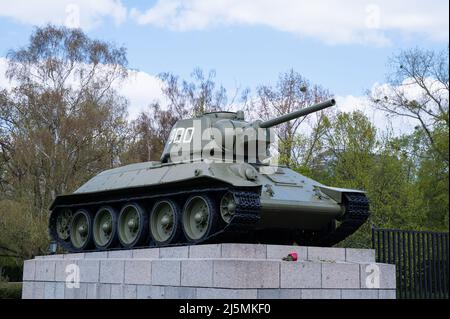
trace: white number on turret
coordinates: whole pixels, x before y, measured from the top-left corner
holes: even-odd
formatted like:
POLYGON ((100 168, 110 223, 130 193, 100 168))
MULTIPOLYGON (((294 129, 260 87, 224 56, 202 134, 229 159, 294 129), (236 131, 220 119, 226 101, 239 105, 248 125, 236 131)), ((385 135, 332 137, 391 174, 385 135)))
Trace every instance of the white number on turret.
POLYGON ((194 131, 194 127, 189 127, 187 128, 180 128, 172 130, 170 134, 168 139, 169 143, 179 143, 181 142, 186 143, 190 143, 192 140, 194 131))

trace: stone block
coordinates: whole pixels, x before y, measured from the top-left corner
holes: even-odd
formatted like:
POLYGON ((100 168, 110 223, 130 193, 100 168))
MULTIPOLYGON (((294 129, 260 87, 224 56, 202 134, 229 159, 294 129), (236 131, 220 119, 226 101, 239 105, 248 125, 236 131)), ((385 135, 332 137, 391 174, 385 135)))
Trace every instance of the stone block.
POLYGON ((33 299, 34 287, 34 282, 32 281, 24 281, 22 284, 22 299, 33 299))
POLYGON ((55 279, 55 268, 56 262, 53 260, 36 260, 35 280, 38 281, 54 281, 55 279))
POLYGON ((55 299, 55 294, 56 282, 45 282, 44 285, 44 299, 55 299))
POLYGON ((111 299, 123 299, 124 295, 124 286, 121 284, 111 284, 111 299))
POLYGON ((132 250, 117 250, 113 251, 108 251, 107 254, 107 258, 114 259, 125 259, 132 258, 132 250))
POLYGON ((211 244, 207 245, 197 245, 189 246, 189 258, 221 258, 221 244, 211 244))
MULTIPOLYGON (((78 259, 77 264, 79 268, 80 282, 89 283, 95 283, 99 282, 100 278, 100 262, 99 260, 91 259, 85 259, 83 260, 79 260, 78 259)), ((116 274, 110 274, 114 276, 116 274)))
POLYGON ((125 262, 122 260, 100 260, 100 283, 116 283, 120 284, 124 282, 124 266, 125 262))
POLYGON ((86 254, 82 253, 71 253, 69 254, 64 254, 63 258, 66 259, 71 259, 69 260, 78 259, 84 259, 84 255, 86 254))
POLYGON ((342 299, 378 299, 378 290, 376 289, 342 289, 341 293, 342 295, 342 299))
POLYGON ((322 288, 360 288, 360 283, 359 264, 339 263, 323 263, 322 266, 322 288))
POLYGON ((121 260, 100 260, 100 282, 107 284, 120 284, 124 282, 125 261, 121 260))
POLYGON ((64 299, 65 297, 64 293, 65 289, 65 283, 61 282, 55 282, 55 291, 54 298, 57 299, 64 299))
POLYGON ((163 299, 164 297, 164 287, 160 286, 139 285, 137 287, 137 298, 140 299, 163 299))
POLYGON ((177 247, 165 247, 160 249, 160 258, 188 258, 189 254, 189 247, 187 246, 181 246, 177 247))
POLYGON ((84 283, 80 283, 78 287, 73 287, 65 285, 64 293, 65 299, 86 299, 87 297, 87 288, 88 284, 84 283))
POLYGON ((134 249, 132 252, 132 258, 154 259, 160 258, 159 257, 159 248, 146 248, 144 249, 134 249))
POLYGON ((47 255, 35 256, 35 259, 44 259, 49 260, 49 259, 53 260, 62 259, 64 255, 62 254, 55 254, 53 255, 47 255))
POLYGON ((34 260, 26 260, 24 261, 23 272, 23 281, 31 281, 35 279, 36 261, 34 260))
POLYGON ((258 261, 242 260, 227 260, 214 260, 213 286, 220 288, 279 288, 280 284, 279 280, 280 276, 280 271, 279 262, 262 260, 258 261))
POLYGON ((65 272, 71 268, 66 268, 70 265, 77 265, 75 260, 62 259, 60 260, 56 260, 55 263, 55 281, 60 282, 65 282, 68 275, 69 274, 65 272))
POLYGON ((176 286, 180 286, 181 270, 181 265, 180 261, 172 260, 153 260, 152 263, 152 277, 151 281, 153 285, 176 286))
POLYGON ((379 263, 380 269, 380 288, 383 289, 396 289, 396 266, 392 264, 385 264, 379 263))
POLYGON ((276 245, 267 245, 267 259, 271 259, 282 260, 282 258, 287 256, 288 254, 293 252, 297 253, 298 257, 298 261, 306 261, 307 259, 307 247, 296 246, 276 245))
POLYGON ((97 298, 100 299, 111 299, 111 284, 99 284, 98 287, 98 293, 97 298))
POLYGON ((341 290, 339 289, 302 289, 302 299, 340 299, 341 297, 341 290))
POLYGON ((213 260, 185 260, 181 262, 181 286, 202 287, 208 287, 212 286, 213 282, 213 260))
POLYGON ((258 299, 301 299, 301 289, 258 289, 258 299))
POLYGON ((137 286, 135 285, 124 285, 123 294, 123 298, 126 299, 136 299, 137 297, 137 286))
POLYGON ((268 288, 270 289, 257 289, 257 298, 260 299, 280 299, 280 290, 282 289, 274 289, 268 288))
POLYGON ((108 252, 104 251, 96 251, 98 252, 93 252, 85 253, 84 258, 85 259, 106 259, 108 256, 108 252))
POLYGON ((346 261, 346 257, 345 248, 312 247, 308 247, 307 250, 307 258, 309 261, 332 262, 344 262, 346 261))
POLYGON ((164 298, 167 299, 196 299, 196 289, 191 287, 179 287, 168 286, 164 287, 164 298))
POLYGON ((266 251, 266 245, 254 244, 230 244, 222 244, 222 258, 226 258, 249 259, 266 259, 267 254, 266 251))
POLYGON ((388 290, 384 289, 380 289, 379 292, 379 299, 396 299, 396 290, 394 289, 390 289, 388 290))
POLYGON ((281 275, 280 280, 281 288, 321 288, 321 264, 312 262, 289 262, 285 261, 281 263, 281 275))
POLYGON ((97 299, 99 295, 99 284, 97 283, 89 283, 87 286, 87 299, 97 299))
POLYGON ((33 285, 33 293, 32 298, 35 299, 43 299, 45 295, 45 282, 39 281, 35 281, 33 285))
POLYGON ((358 263, 374 263, 375 261, 375 250, 371 249, 360 249, 346 248, 346 260, 347 262, 358 263))
POLYGON ((232 289, 210 288, 197 288, 197 299, 257 299, 257 289, 232 289))
POLYGON ((280 299, 301 299, 302 291, 301 289, 280 289, 280 299))
POLYGON ((125 260, 125 275, 124 284, 151 284, 152 262, 149 260, 125 260))
POLYGON ((370 264, 360 264, 360 277, 361 279, 360 284, 360 288, 367 289, 373 288, 388 289, 396 289, 396 274, 395 265, 391 264, 372 263, 370 264), (379 286, 376 285, 376 276, 379 276, 379 286))

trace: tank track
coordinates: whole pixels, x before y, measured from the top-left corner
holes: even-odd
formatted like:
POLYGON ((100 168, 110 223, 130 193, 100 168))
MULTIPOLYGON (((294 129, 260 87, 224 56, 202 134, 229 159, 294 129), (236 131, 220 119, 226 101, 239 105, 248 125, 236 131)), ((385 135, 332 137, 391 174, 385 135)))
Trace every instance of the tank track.
MULTIPOLYGON (((116 199, 98 202, 89 202, 66 205, 62 204, 54 207, 49 219, 49 231, 51 238, 55 240, 59 246, 69 251, 73 251, 70 240, 66 241, 58 238, 56 228, 56 221, 59 208, 73 208, 91 206, 97 206, 115 203, 144 200, 156 200, 159 198, 173 198, 179 196, 183 196, 197 194, 207 194, 215 197, 226 192, 232 193, 236 203, 235 213, 228 224, 220 222, 217 229, 201 242, 195 244, 214 243, 228 241, 232 241, 237 238, 248 237, 249 232, 260 220, 260 197, 259 192, 246 191, 230 188, 209 188, 207 189, 198 189, 169 193, 150 195, 124 199, 116 199)), ((154 243, 148 239, 149 245, 137 246, 133 248, 156 247, 154 243)), ((165 246, 175 246, 186 245, 186 242, 177 242, 165 246)), ((124 249, 122 248, 112 248, 101 251, 115 250, 124 249)), ((99 251, 97 249, 83 251, 99 251)))
MULTIPOLYGON (((218 228, 202 241, 194 244, 206 244, 228 242, 260 242, 261 240, 254 231, 256 226, 260 220, 260 196, 258 191, 247 191, 225 187, 220 188, 196 189, 192 190, 142 196, 131 198, 124 198, 98 202, 90 202, 56 206, 50 217, 49 224, 49 231, 52 238, 57 239, 56 230, 56 219, 58 208, 62 208, 83 207, 91 205, 99 206, 114 203, 144 200, 146 199, 155 200, 162 198, 191 195, 196 194, 207 194, 217 199, 226 192, 232 192, 236 203, 236 210, 229 224, 219 223, 218 228)), ((345 214, 339 218, 340 224, 332 230, 316 233, 314 237, 307 240, 301 235, 295 241, 310 245, 319 246, 330 247, 338 243, 354 233, 364 224, 370 215, 369 210, 369 202, 365 194, 361 193, 343 193, 343 203, 345 207, 345 214)), ((72 251, 70 241, 57 240, 58 245, 69 251, 72 251)), ((149 240, 149 244, 135 247, 135 248, 156 247, 154 243, 149 240)), ((178 242, 164 246, 178 246, 187 245, 187 242, 178 242)), ((116 250, 124 248, 110 248, 109 250, 116 250)), ((95 249, 84 251, 97 251, 95 249)), ((290 244, 293 242, 287 242, 284 244, 290 244)))
POLYGON ((331 232, 318 239, 317 244, 326 247, 330 247, 340 242, 358 230, 366 221, 370 217, 368 197, 362 193, 343 193, 343 203, 346 209, 344 215, 339 218, 340 224, 331 232))
POLYGON ((56 227, 57 214, 57 210, 55 209, 50 213, 48 229, 51 239, 55 241, 59 247, 61 247, 66 250, 71 251, 71 246, 70 241, 66 241, 59 238, 58 237, 56 227))
POLYGON ((239 191, 237 192, 232 192, 236 203, 236 210, 229 224, 217 232, 212 235, 201 244, 210 243, 214 243, 232 241, 239 239, 243 241, 251 239, 251 233, 255 226, 260 220, 260 194, 239 191))

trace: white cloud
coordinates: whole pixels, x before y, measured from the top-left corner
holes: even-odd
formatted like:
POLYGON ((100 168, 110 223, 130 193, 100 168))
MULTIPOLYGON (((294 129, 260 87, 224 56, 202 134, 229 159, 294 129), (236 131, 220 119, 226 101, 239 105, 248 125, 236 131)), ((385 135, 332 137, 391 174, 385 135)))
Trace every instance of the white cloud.
POLYGON ((0 0, 0 16, 11 18, 19 22, 26 24, 42 25, 50 23, 72 27, 80 27, 86 29, 90 29, 101 23, 104 18, 109 17, 113 19, 116 24, 122 23, 127 17, 127 9, 122 4, 120 0, 43 0, 36 1, 22 0, 0 0))
POLYGON ((3 89, 7 89, 9 90, 12 86, 12 85, 8 80, 5 75, 5 73, 7 69, 7 59, 2 57, 0 57, 0 90, 3 89))
POLYGON ((367 116, 370 121, 374 124, 378 132, 385 132, 389 129, 392 129, 392 133, 397 136, 403 134, 412 133, 417 122, 410 118, 402 117, 394 117, 386 112, 374 108, 370 103, 366 96, 360 96, 349 95, 345 96, 336 96, 337 105, 337 109, 342 112, 347 112, 360 111, 367 116))
POLYGON ((128 79, 123 83, 119 89, 119 93, 126 97, 128 99, 129 103, 128 111, 130 119, 135 119, 140 112, 146 110, 149 105, 155 101, 163 101, 162 88, 163 84, 161 80, 155 76, 149 74, 141 71, 130 71, 128 79))
MULTIPOLYGON (((347 95, 347 96, 337 96, 337 105, 339 110, 345 112, 350 112, 359 110, 365 114, 372 121, 379 131, 385 131, 388 127, 393 129, 393 134, 411 133, 416 126, 420 125, 418 120, 410 117, 402 116, 396 116, 372 106, 367 96, 359 96, 347 95)), ((434 101, 429 98, 424 90, 412 78, 405 78, 402 83, 396 86, 386 83, 375 83, 372 87, 369 93, 374 100, 380 97, 394 98, 400 93, 406 99, 410 101, 415 100, 426 104, 429 111, 435 110, 437 107, 434 101)), ((440 82, 432 78, 425 78, 426 86, 434 96, 439 96, 443 104, 448 106, 448 89, 440 82)), ((425 124, 431 126, 435 119, 424 112, 421 112, 421 117, 425 124)), ((398 110, 402 113, 407 113, 409 112, 398 110)))
POLYGON ((318 0, 314 1, 304 0, 207 0, 158 0, 156 4, 144 12, 135 9, 131 9, 131 16, 140 24, 147 24, 178 31, 201 30, 211 27, 223 25, 256 25, 267 26, 281 31, 290 32, 305 37, 315 38, 331 44, 342 43, 369 43, 379 45, 384 45, 390 42, 387 32, 395 32, 407 35, 420 35, 437 40, 447 41, 449 24, 448 11, 449 5, 447 0, 437 0, 430 2, 418 0, 348 0, 344 1, 330 0, 318 0))
POLYGON ((368 43, 378 45, 385 45, 391 42, 392 33, 408 36, 422 35, 426 38, 442 41, 448 41, 449 31, 449 4, 447 0, 436 0, 429 2, 421 0, 348 0, 344 1, 330 0, 165 0, 159 0, 147 10, 129 9, 119 0, 42 0, 38 1, 22 0, 0 0, 0 17, 7 17, 25 24, 42 25, 48 23, 60 24, 90 29, 100 24, 106 18, 112 19, 117 25, 123 22, 130 16, 140 24, 161 27, 179 31, 202 30, 218 26, 240 25, 247 26, 266 26, 274 29, 320 40, 330 44, 347 43, 368 43))
MULTIPOLYGON (((146 110, 151 103, 155 101, 165 102, 164 98, 162 94, 162 81, 156 76, 140 71, 130 70, 128 78, 117 86, 118 93, 128 99, 128 111, 129 119, 135 119, 140 112, 146 110)), ((5 74, 8 62, 6 58, 0 56, 0 90, 5 89, 9 90, 14 87, 14 83, 12 83, 6 78, 5 74)))
MULTIPOLYGON (((128 107, 129 119, 135 119, 140 112, 146 110, 151 103, 155 101, 160 101, 163 108, 167 102, 162 93, 163 82, 156 76, 140 71, 130 70, 128 78, 117 87, 119 93, 128 99, 128 107)), ((348 95, 336 97, 337 104, 336 109, 343 112, 350 112, 358 110, 362 112, 372 121, 379 132, 382 132, 389 128, 393 128, 393 133, 397 135, 411 133, 418 124, 416 120, 410 118, 398 116, 394 117, 385 112, 372 107, 367 96, 361 96, 348 95)), ((0 89, 10 89, 15 85, 7 80, 5 76, 5 72, 7 68, 7 59, 0 56, 0 89)), ((420 99, 422 92, 416 85, 404 85, 405 91, 405 96, 409 99, 420 99)), ((376 83, 372 86, 371 93, 382 91, 389 96, 392 91, 392 86, 385 83, 376 83)), ((252 120, 259 119, 259 115, 255 112, 251 112, 246 115, 247 120, 252 120)), ((240 103, 235 103, 231 109, 235 111, 244 108, 240 103)), ((308 127, 304 126, 301 128, 308 130, 308 127)), ((407 80, 402 84, 409 84, 407 80)))

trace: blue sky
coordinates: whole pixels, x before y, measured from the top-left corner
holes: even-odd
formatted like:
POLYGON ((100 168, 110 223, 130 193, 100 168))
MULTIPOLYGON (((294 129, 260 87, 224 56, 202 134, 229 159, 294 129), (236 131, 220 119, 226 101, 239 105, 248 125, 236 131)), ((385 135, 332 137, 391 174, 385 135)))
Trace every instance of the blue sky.
POLYGON ((320 84, 338 96, 361 96, 376 83, 383 83, 388 70, 386 64, 388 57, 403 49, 417 47, 440 50, 448 46, 448 0, 421 1, 413 0, 381 0, 363 1, 359 0, 335 1, 294 1, 245 0, 215 1, 187 0, 183 2, 176 0, 157 1, 113 0, 87 1, 66 0, 14 1, 0 0, 0 57, 5 57, 8 50, 25 45, 34 25, 41 25, 47 22, 68 24, 77 23, 92 37, 117 43, 128 48, 129 67, 153 76, 166 70, 187 78, 194 67, 216 70, 217 80, 231 92, 237 87, 249 87, 253 89, 259 84, 275 84, 279 73, 293 68, 314 83, 320 84))

